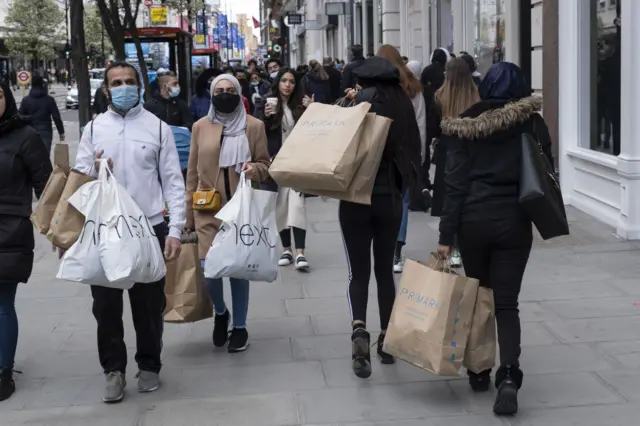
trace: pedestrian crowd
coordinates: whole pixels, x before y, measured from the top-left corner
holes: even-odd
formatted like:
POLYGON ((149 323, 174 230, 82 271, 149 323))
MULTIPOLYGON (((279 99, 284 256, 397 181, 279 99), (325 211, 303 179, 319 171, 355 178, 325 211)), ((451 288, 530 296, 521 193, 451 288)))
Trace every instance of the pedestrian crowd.
MULTIPOLYGON (((521 337, 518 299, 533 240, 532 216, 522 202, 523 138, 530 135, 548 164, 553 164, 549 134, 541 114, 542 98, 534 95, 519 66, 506 62, 495 64, 484 77, 477 72, 474 58, 463 51, 455 58, 444 48, 435 49, 427 66, 402 56, 395 47, 386 44, 366 60, 361 46, 355 45, 350 63, 326 58, 292 69, 277 59, 268 59, 262 69, 254 59, 245 67, 205 70, 198 76, 190 102, 184 101, 176 73, 160 72, 145 102, 141 95, 142 82, 136 69, 126 62, 115 62, 106 69, 103 86, 95 95, 94 118, 83 131, 73 171, 64 173, 80 173, 92 179, 115 181, 139 209, 147 222, 131 234, 148 232, 162 252, 168 266, 182 256, 186 235, 197 236, 196 258, 213 311, 212 344, 234 354, 250 347, 247 318, 252 274, 209 272, 227 237, 245 238, 241 231, 230 231, 220 214, 233 203, 237 215, 243 208, 236 193, 267 192, 274 202, 265 202, 265 215, 273 215, 281 249, 273 259, 275 268, 291 267, 303 273, 313 273, 307 247, 307 201, 317 191, 282 185, 274 166, 285 158, 306 115, 337 103, 355 112, 366 103, 366 113, 386 119, 387 126, 376 163, 368 183, 367 203, 340 198, 338 213, 349 271, 347 301, 351 315, 352 370, 357 377, 368 378, 372 372, 367 313, 371 275, 375 276, 381 331, 373 345, 383 364, 395 364, 396 358, 384 343, 398 295, 395 276, 406 270, 403 249, 409 236, 408 211, 424 212, 440 218, 438 247, 424 247, 425 259, 432 251, 439 263, 455 268, 463 265, 466 275, 493 292, 500 357, 493 384, 497 389, 494 412, 499 415, 515 415, 524 372, 520 369, 521 337), (226 305, 222 278, 229 278, 232 306, 226 305)), ((35 241, 32 223, 32 196, 45 199, 53 178, 50 157, 52 138, 51 116, 63 136, 59 115, 54 113, 37 77, 30 94, 18 109, 8 80, 0 85, 0 237, 0 402, 15 393, 14 361, 18 343, 18 316, 14 305, 19 283, 27 283, 32 271, 35 241)), ((165 278, 119 286, 77 279, 90 285, 97 328, 98 357, 105 376, 104 403, 120 402, 125 396, 127 360, 123 323, 123 288, 128 290, 136 336, 137 391, 150 393, 160 387, 163 316, 166 308, 165 278)), ((487 391, 491 383, 491 367, 480 371, 468 371, 469 384, 474 391, 487 391)), ((74 245, 57 247, 63 266, 78 256, 87 227, 74 245)), ((255 228, 251 235, 257 239, 271 230, 255 228)), ((102 244, 99 226, 95 238, 102 244)))

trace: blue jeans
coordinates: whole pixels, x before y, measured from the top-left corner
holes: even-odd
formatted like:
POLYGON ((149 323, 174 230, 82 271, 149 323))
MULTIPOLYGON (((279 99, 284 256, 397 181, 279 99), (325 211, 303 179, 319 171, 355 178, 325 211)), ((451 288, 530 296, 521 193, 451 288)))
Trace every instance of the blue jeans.
POLYGON ((18 283, 0 283, 0 369, 6 368, 11 369, 14 364, 18 338, 18 320, 15 308, 15 300, 18 283))
POLYGON ((408 226, 408 217, 410 201, 411 201, 410 191, 406 191, 403 197, 403 202, 402 219, 398 237, 398 242, 403 245, 406 243, 406 239, 408 226))
MULTIPOLYGON (((231 287, 232 303, 232 319, 234 328, 246 328, 246 322, 248 310, 249 298, 249 281, 243 279, 229 278, 231 287)), ((205 278, 205 285, 213 304, 216 315, 222 315, 228 310, 224 299, 223 284, 222 278, 213 279, 209 278, 205 278)), ((204 270, 204 259, 201 262, 204 270)))

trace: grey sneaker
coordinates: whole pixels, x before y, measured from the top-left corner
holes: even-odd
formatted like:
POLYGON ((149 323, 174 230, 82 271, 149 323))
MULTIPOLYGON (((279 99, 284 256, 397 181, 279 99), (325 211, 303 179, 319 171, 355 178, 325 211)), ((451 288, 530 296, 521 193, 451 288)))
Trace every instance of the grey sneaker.
POLYGON ((147 371, 139 371, 134 378, 138 379, 138 391, 142 393, 147 393, 155 391, 160 387, 160 382, 158 373, 151 372, 147 371))
POLYGON ((104 392, 103 402, 108 403, 116 403, 121 401, 124 397, 124 389, 126 385, 126 381, 123 373, 117 371, 106 374, 106 379, 105 394, 104 392))

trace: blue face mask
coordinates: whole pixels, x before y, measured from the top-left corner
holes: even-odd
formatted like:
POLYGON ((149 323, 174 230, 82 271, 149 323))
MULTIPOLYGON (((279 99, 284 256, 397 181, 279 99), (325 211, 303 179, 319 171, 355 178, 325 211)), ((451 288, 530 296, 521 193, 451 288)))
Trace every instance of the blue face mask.
POLYGON ((110 89, 112 105, 118 110, 127 112, 132 108, 137 105, 140 99, 140 94, 138 86, 124 85, 110 89))

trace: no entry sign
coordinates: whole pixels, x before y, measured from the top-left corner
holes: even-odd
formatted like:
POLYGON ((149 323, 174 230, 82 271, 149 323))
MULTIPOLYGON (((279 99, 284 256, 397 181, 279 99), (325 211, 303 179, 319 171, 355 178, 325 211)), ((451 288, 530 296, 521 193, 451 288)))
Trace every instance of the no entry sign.
POLYGON ((23 86, 27 86, 31 81, 31 73, 27 71, 19 71, 17 74, 17 80, 19 84, 23 86))

